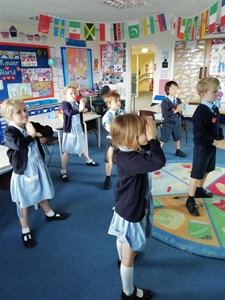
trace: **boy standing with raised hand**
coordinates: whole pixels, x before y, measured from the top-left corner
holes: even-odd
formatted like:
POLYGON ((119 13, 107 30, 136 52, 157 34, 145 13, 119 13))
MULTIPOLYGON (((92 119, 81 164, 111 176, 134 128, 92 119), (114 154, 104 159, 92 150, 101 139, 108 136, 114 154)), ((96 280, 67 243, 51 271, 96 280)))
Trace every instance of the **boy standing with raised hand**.
POLYGON ((186 206, 190 214, 194 216, 200 216, 199 207, 195 201, 195 198, 212 198, 213 194, 204 189, 203 186, 209 173, 215 170, 216 158, 216 147, 218 148, 225 149, 225 142, 222 129, 219 122, 220 117, 218 108, 213 103, 216 101, 220 85, 218 78, 206 77, 199 81, 196 88, 199 95, 203 100, 196 110, 193 116, 193 129, 194 139, 193 158, 191 176, 189 184, 189 195, 186 202, 186 206))
POLYGON ((177 96, 178 90, 178 86, 177 82, 173 81, 168 81, 165 85, 165 91, 167 96, 164 99, 161 104, 162 114, 164 121, 163 119, 162 134, 160 140, 161 147, 163 147, 164 143, 168 142, 170 135, 172 134, 176 149, 175 155, 182 158, 186 157, 186 154, 181 151, 180 148, 180 139, 181 113, 184 105, 181 101, 177 96))

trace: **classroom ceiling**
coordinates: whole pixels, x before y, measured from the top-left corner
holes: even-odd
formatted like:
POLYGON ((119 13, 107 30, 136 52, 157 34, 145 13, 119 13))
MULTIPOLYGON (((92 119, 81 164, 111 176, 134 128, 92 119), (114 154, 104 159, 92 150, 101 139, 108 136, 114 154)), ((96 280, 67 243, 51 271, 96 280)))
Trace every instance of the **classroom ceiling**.
MULTIPOLYGON (((38 24, 37 17, 41 14, 46 14, 55 17, 84 22, 95 23, 105 23, 124 22, 141 19, 141 18, 162 13, 171 14, 175 16, 188 17, 193 17, 200 14, 205 10, 211 8, 209 7, 217 1, 215 0, 134 0, 119 0, 125 2, 138 3, 139 1, 149 3, 148 5, 122 9, 106 5, 103 0, 24 0, 0 0, 0 28, 1 26, 1 20, 25 24, 31 24, 33 25, 38 24)), ((221 7, 221 0, 219 0, 219 7, 221 7)), ((118 0, 112 0, 114 3, 118 0)))

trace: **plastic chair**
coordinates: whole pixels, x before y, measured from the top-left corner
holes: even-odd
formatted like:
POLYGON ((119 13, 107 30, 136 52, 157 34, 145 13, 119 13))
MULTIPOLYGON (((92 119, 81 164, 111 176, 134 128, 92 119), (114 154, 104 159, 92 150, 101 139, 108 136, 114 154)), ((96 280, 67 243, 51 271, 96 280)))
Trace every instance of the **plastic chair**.
POLYGON ((40 140, 40 142, 46 155, 50 156, 49 157, 49 159, 47 165, 49 167, 54 150, 54 148, 55 144, 59 143, 58 138, 58 137, 53 136, 51 137, 46 137, 48 138, 43 137, 39 138, 40 140))

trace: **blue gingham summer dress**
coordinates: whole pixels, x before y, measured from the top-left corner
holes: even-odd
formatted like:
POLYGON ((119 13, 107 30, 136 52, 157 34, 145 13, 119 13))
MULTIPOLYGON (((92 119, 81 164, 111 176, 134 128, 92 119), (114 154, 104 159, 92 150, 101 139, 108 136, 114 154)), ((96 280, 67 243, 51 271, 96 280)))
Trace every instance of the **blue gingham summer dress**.
POLYGON ((146 200, 147 204, 145 210, 145 215, 143 219, 139 222, 131 222, 127 221, 116 213, 115 210, 108 230, 108 234, 117 236, 122 243, 127 243, 133 251, 139 251, 143 250, 146 244, 146 238, 150 237, 152 228, 153 218, 153 200, 151 192, 152 188, 152 177, 151 173, 148 173, 148 185, 146 191, 146 200))
MULTIPOLYGON (((54 188, 49 172, 45 163, 43 160, 39 151, 37 142, 34 138, 34 141, 29 144, 28 149, 28 160, 26 168, 24 174, 20 175, 13 172, 11 179, 10 189, 12 201, 16 203, 17 207, 17 213, 20 218, 22 217, 22 212, 21 214, 20 208, 25 208, 37 204, 43 200, 49 199, 53 198, 55 193, 54 188)), ((25 135, 27 133, 22 133, 25 135)))
MULTIPOLYGON (((63 131, 62 146, 62 150, 64 153, 77 154, 81 155, 87 148, 86 143, 85 137, 80 121, 80 114, 77 114, 72 116, 72 121, 71 132, 67 133, 63 131)), ((73 108, 77 108, 78 104, 74 103, 73 108)))

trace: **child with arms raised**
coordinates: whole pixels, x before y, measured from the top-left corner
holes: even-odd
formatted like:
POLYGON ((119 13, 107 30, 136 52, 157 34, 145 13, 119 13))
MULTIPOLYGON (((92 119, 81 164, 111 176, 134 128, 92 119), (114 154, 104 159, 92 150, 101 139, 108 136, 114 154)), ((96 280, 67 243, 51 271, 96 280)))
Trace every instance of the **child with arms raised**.
POLYGON ((13 171, 10 186, 12 201, 16 203, 17 207, 17 212, 22 229, 22 239, 24 246, 30 248, 35 246, 35 242, 31 233, 28 223, 28 207, 37 204, 42 208, 46 215, 46 221, 62 220, 68 217, 68 214, 54 212, 50 207, 47 199, 52 199, 55 193, 51 178, 47 168, 44 162, 44 153, 39 140, 40 137, 48 137, 53 135, 52 127, 47 126, 43 126, 39 123, 29 122, 27 110, 23 100, 14 100, 8 99, 3 102, 1 112, 8 123, 8 127, 5 128, 4 135, 6 145, 9 149, 7 153, 10 163, 13 167, 13 171))
MULTIPOLYGON (((116 117, 112 122, 110 126, 110 132, 112 139, 112 143, 116 149, 114 153, 118 176, 118 181, 115 190, 115 209, 108 233, 117 236, 116 242, 119 259, 121 261, 120 272, 122 283, 122 288, 121 299, 144 300, 151 299, 153 294, 151 290, 145 290, 136 288, 133 284, 134 259, 137 252, 142 250, 146 243, 146 238, 150 236, 153 216, 153 201, 151 193, 151 174, 148 172, 153 172, 163 167, 166 160, 160 144, 156 139, 156 125, 152 118, 148 118, 146 122, 139 116, 132 114, 124 114, 116 117)), ((109 157, 109 162, 112 163, 112 157, 109 157)))
POLYGON ((82 154, 86 161, 85 165, 95 167, 99 165, 95 162, 88 156, 87 147, 84 134, 82 125, 83 123, 83 112, 87 112, 88 110, 81 99, 79 105, 77 101, 76 103, 76 98, 79 94, 78 89, 78 85, 67 85, 64 89, 64 94, 67 98, 62 102, 63 122, 63 130, 62 149, 63 153, 62 156, 61 177, 62 181, 67 182, 68 180, 66 169, 67 162, 69 154, 82 154))

